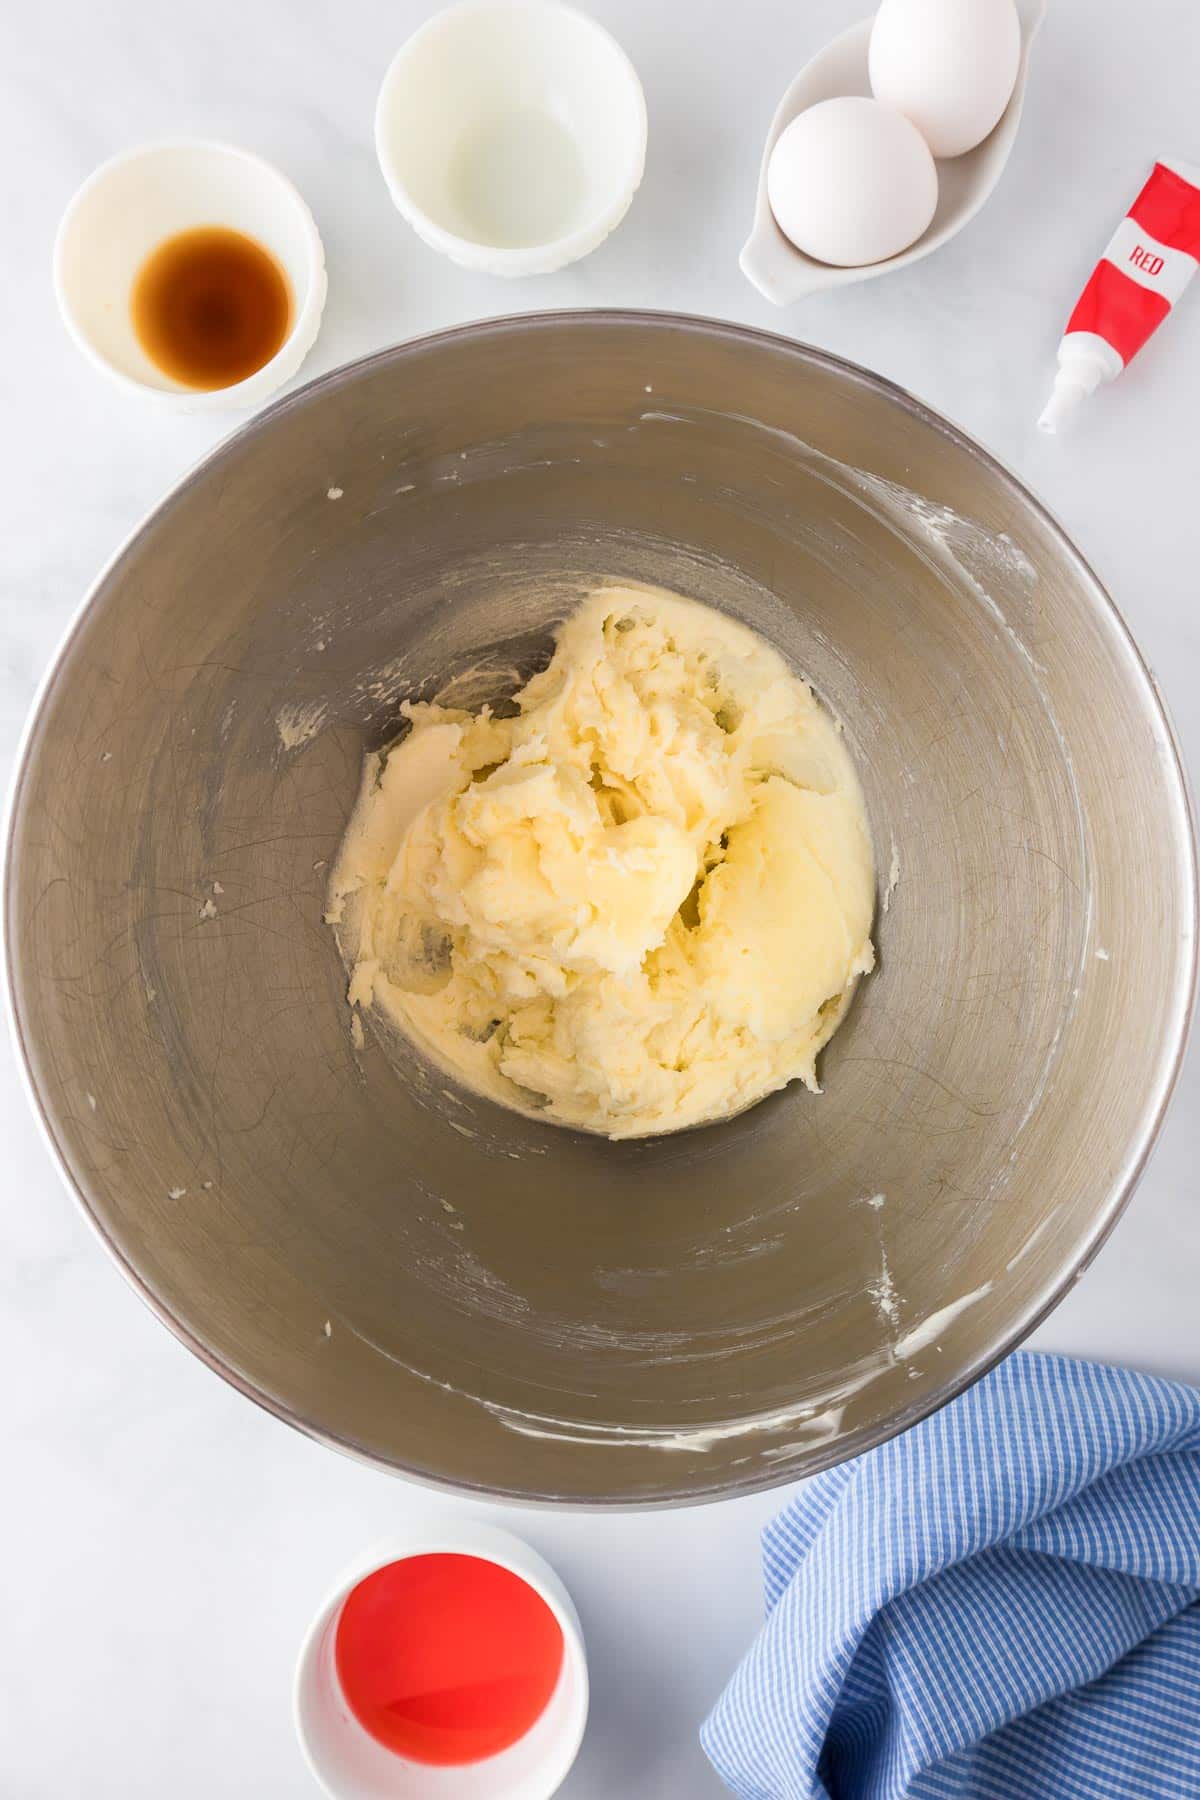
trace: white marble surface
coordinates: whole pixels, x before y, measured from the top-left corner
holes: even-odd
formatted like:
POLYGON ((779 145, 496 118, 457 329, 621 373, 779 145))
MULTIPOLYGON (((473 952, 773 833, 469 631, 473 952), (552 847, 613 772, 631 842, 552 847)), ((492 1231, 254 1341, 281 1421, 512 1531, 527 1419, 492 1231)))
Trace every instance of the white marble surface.
MULTIPOLYGON (((881 370, 976 433, 1044 496, 1110 585, 1162 679, 1193 768, 1200 752, 1200 626, 1196 590, 1196 448, 1200 398, 1200 291, 1193 291, 1141 360, 1061 444, 1034 433, 1060 325, 1094 257, 1156 155, 1200 156, 1195 97, 1200 11, 1164 0, 1055 0, 1036 52, 1026 119, 1004 183, 980 219, 951 246, 909 272, 776 313, 744 284, 735 262, 750 210, 759 140, 784 83, 813 50, 857 14, 856 0, 590 0, 636 60, 648 93, 651 139, 645 184, 624 227, 586 264, 518 287, 456 271, 421 246, 392 211, 370 149, 373 93, 393 47, 430 9, 424 0, 364 0, 343 7, 236 0, 165 10, 137 0, 23 8, 9 23, 0 69, 0 138, 6 175, 0 386, 0 755, 7 771, 32 690, 82 589, 141 514, 224 429, 217 420, 161 418, 103 382, 70 347, 53 313, 48 257, 59 210, 92 165, 129 142, 185 131, 230 138, 278 160, 309 197, 328 247, 331 300, 309 374, 411 333, 506 310, 598 303, 679 308, 777 327, 881 370)), ((254 1409, 202 1368, 136 1303, 74 1213, 36 1133, 5 1047, 0 1064, 0 1338, 6 1459, 0 1490, 0 1790, 14 1800, 301 1799, 315 1792, 292 1741, 287 1702, 292 1653, 308 1611, 341 1561, 424 1497, 323 1451, 254 1409)), ((771 1497, 664 1516, 511 1515, 509 1521, 554 1559, 577 1596, 591 1648, 595 1704, 586 1748, 564 1791, 573 1800, 691 1800, 719 1790, 695 1746, 695 1727, 757 1623, 756 1529, 777 1502, 771 1497)), ((1036 1340, 1200 1381, 1200 1219, 1193 1180, 1200 1149, 1196 1058, 1136 1201, 1095 1265, 1036 1340)))

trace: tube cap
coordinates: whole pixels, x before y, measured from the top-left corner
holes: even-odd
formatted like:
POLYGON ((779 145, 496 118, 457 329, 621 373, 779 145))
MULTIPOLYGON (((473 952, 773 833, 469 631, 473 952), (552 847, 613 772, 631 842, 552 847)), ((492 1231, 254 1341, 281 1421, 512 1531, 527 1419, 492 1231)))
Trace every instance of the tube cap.
POLYGON ((1092 388, 1077 379, 1073 371, 1060 370, 1056 377, 1053 389, 1044 409, 1038 420, 1038 429, 1051 435, 1057 433, 1062 425, 1074 412, 1082 400, 1091 392, 1092 388))
POLYGON ((1121 365, 1116 353, 1101 341, 1091 339, 1090 334, 1074 333, 1067 336, 1060 347, 1058 368, 1052 393, 1038 421, 1039 429, 1050 434, 1056 433, 1082 400, 1095 391, 1100 384, 1118 371, 1121 365))

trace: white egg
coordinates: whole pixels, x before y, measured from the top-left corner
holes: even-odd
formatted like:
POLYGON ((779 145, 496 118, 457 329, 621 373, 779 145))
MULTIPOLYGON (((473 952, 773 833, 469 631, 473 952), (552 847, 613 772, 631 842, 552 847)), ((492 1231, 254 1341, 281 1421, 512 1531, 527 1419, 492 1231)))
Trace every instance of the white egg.
POLYGON ((871 32, 868 60, 870 83, 876 99, 900 111, 916 125, 936 157, 955 157, 976 146, 992 131, 1009 102, 1017 77, 1021 43, 1020 24, 1014 0, 882 0, 871 32))
POLYGON ((883 260, 903 251, 925 231, 937 206, 937 173, 927 144, 910 122, 899 113, 867 97, 843 97, 820 102, 802 113, 786 127, 772 150, 767 177, 768 201, 781 230, 795 246, 817 260, 839 266, 863 266, 883 260))

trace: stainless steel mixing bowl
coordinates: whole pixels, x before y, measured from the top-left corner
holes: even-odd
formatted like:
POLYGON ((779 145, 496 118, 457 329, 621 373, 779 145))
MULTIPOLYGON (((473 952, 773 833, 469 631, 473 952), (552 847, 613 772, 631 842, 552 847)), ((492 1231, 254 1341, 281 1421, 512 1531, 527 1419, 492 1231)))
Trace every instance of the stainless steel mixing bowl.
POLYGON ((1104 591, 1057 526, 1015 480, 957 431, 878 378, 791 343, 724 326, 669 317, 581 314, 484 324, 374 356, 312 385, 247 426, 170 495, 99 581, 47 681, 18 778, 8 856, 8 961, 20 1047, 53 1149, 106 1244, 163 1320, 242 1391, 321 1439, 425 1478, 513 1496, 599 1502, 683 1500, 777 1483, 873 1445, 947 1399, 1019 1340, 1086 1264, 1129 1195, 1163 1114, 1185 1036, 1194 976, 1194 855, 1185 780, 1152 680, 1104 591), (882 879, 900 879, 877 923, 880 964, 823 1060, 824 1096, 792 1089, 722 1127, 616 1146, 494 1109, 371 1037, 357 1051, 322 892, 368 745, 389 735, 400 698, 459 681, 476 696, 545 653, 548 626, 596 576, 659 582, 741 615, 778 644, 843 720, 866 785, 882 879))

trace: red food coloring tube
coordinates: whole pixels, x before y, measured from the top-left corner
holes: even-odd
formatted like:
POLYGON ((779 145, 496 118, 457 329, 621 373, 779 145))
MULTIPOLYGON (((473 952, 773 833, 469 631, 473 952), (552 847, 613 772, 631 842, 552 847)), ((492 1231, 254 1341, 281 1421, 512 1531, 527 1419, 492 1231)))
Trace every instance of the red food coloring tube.
POLYGON ((1039 420, 1040 429, 1053 434, 1081 400, 1120 373, 1171 310, 1200 265, 1200 169, 1176 162, 1157 163, 1126 217, 1120 222, 1070 317, 1058 354, 1058 369, 1051 397, 1039 420))

